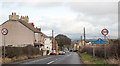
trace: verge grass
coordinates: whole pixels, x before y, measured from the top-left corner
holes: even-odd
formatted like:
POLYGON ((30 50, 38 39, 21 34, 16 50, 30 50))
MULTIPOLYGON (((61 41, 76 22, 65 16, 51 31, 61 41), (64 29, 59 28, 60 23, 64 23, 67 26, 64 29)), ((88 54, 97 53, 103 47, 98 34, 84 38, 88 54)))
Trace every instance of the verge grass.
POLYGON ((108 64, 103 60, 101 60, 97 58, 93 58, 92 56, 85 53, 80 53, 81 59, 83 62, 83 63, 88 64, 108 64))

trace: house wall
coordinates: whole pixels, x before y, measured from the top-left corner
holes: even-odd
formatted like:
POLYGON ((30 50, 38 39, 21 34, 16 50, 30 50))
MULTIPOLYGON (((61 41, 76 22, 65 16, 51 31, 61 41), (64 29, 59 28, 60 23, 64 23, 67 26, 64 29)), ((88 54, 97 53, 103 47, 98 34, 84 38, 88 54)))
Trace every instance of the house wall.
POLYGON ((56 40, 54 39, 56 38, 51 39, 53 40, 53 43, 52 48, 56 49, 56 52, 58 52, 58 44, 56 40))
POLYGON ((77 45, 75 43, 74 45, 74 50, 78 49, 77 48, 77 45))
POLYGON ((39 43, 44 45, 44 40, 45 42, 44 38, 41 33, 35 33, 35 38, 36 42, 34 43, 39 43))
POLYGON ((52 48, 52 40, 49 39, 51 38, 45 38, 45 43, 44 47, 45 45, 45 50, 50 50, 51 52, 52 48))
POLYGON ((0 26, 0 46, 2 46, 2 37, 3 39, 1 31, 2 30, 2 26, 0 26))
MULTIPOLYGON (((2 25, 2 28, 7 28, 8 30, 8 34, 5 36, 6 40, 6 46, 11 45, 18 47, 20 47, 24 46, 29 45, 29 44, 34 45, 34 40, 35 40, 34 36, 34 32, 32 31, 28 28, 22 24, 18 21, 9 21, 2 25)), ((3 41, 4 41, 2 37, 2 44, 3 46, 3 41)), ((0 34, 0 36, 1 36, 1 35, 0 34)), ((3 38, 3 35, 2 36, 3 38)))

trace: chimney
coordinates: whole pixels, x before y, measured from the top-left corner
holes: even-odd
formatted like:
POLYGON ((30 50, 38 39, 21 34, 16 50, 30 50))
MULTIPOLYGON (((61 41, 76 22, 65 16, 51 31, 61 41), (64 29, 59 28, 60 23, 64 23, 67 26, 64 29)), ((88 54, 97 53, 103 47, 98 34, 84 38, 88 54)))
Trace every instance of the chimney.
POLYGON ((31 25, 34 27, 34 23, 28 23, 31 25))
POLYGON ((37 30, 41 31, 41 28, 38 28, 36 27, 37 30))
POLYGON ((29 17, 27 16, 21 16, 20 20, 27 22, 29 22, 29 17))
POLYGON ((19 20, 19 15, 16 15, 16 13, 12 13, 12 15, 9 15, 9 20, 19 20))

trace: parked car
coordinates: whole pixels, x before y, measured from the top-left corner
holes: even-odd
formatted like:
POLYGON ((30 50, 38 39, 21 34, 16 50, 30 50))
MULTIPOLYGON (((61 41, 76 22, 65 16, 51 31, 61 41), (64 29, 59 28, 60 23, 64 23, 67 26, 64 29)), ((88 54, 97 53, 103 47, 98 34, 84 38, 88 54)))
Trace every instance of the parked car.
POLYGON ((57 55, 56 50, 52 50, 51 52, 50 50, 50 55, 56 55, 56 53, 57 55))
POLYGON ((65 52, 63 51, 59 51, 59 55, 65 55, 65 52))

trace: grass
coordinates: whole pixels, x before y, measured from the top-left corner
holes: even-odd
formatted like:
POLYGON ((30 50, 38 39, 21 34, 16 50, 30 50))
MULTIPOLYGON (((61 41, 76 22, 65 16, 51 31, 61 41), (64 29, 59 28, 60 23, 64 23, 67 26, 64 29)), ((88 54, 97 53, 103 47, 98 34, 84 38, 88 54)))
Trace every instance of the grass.
POLYGON ((39 55, 27 56, 21 56, 16 58, 16 57, 11 58, 7 58, 7 57, 2 59, 2 64, 5 64, 10 63, 15 61, 19 61, 29 59, 37 58, 41 56, 42 55, 37 54, 39 55))
POLYGON ((92 56, 85 53, 80 53, 80 55, 82 58, 83 63, 88 64, 107 64, 105 61, 97 59, 98 58, 92 58, 92 56))

